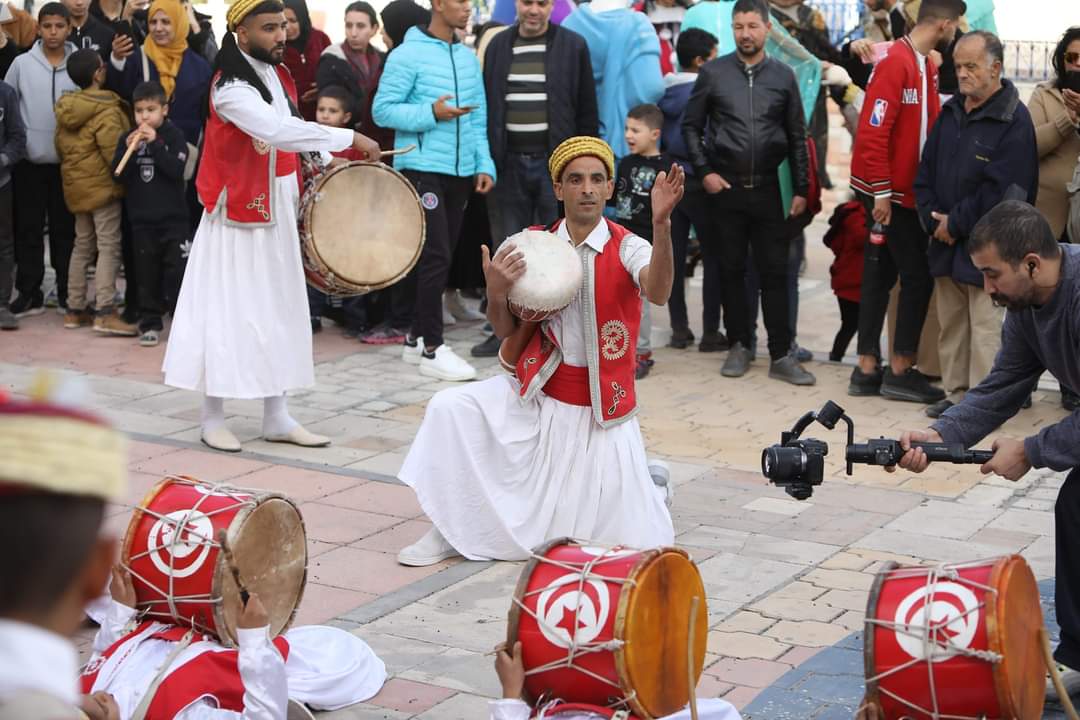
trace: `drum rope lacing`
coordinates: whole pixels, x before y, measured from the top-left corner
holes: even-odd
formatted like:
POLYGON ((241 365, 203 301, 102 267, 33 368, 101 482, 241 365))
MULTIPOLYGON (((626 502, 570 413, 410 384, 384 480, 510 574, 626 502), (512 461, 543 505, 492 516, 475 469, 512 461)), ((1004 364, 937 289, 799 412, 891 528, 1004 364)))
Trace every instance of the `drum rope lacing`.
MULTIPOLYGON (((578 603, 574 615, 574 633, 569 635, 569 651, 565 660, 555 660, 526 671, 526 676, 564 668, 575 670, 594 679, 612 686, 622 691, 622 687, 617 683, 575 663, 579 657, 594 653, 619 650, 625 645, 624 641, 616 639, 602 642, 586 643, 578 643, 576 630, 585 592, 584 584, 589 580, 598 580, 614 584, 636 586, 637 582, 630 578, 612 577, 596 573, 594 568, 601 563, 615 561, 619 556, 609 556, 609 553, 619 553, 622 548, 617 546, 606 550, 585 563, 561 561, 533 554, 533 559, 577 574, 578 603)), ((514 597, 513 601, 518 607, 551 633, 556 634, 562 628, 555 628, 523 603, 530 595, 537 595, 547 590, 546 587, 524 593, 521 599, 514 597)), ((632 691, 620 700, 612 703, 607 707, 615 707, 626 704, 636 696, 636 691, 632 691)))
MULTIPOLYGON (((881 673, 867 678, 867 684, 873 683, 921 663, 926 663, 932 709, 927 709, 878 685, 877 691, 910 708, 926 715, 932 720, 985 720, 986 716, 953 715, 940 713, 934 674, 934 661, 940 659, 947 659, 956 655, 964 655, 991 663, 1000 663, 1004 656, 992 651, 961 647, 952 644, 951 639, 940 639, 939 632, 958 620, 965 619, 970 615, 986 609, 986 601, 982 602, 958 615, 946 618, 936 623, 930 619, 921 629, 913 630, 907 623, 898 623, 876 618, 866 618, 865 624, 890 629, 895 633, 902 634, 922 640, 922 657, 912 659, 881 673)), ((932 607, 939 580, 949 580, 982 590, 988 595, 997 596, 997 588, 963 577, 958 573, 961 568, 982 566, 986 561, 974 561, 969 563, 948 565, 940 563, 930 568, 900 568, 889 572, 889 578, 908 578, 926 574, 926 601, 923 607, 932 607)))
MULTIPOLYGON (((203 494, 180 519, 174 519, 148 508, 136 507, 138 511, 147 514, 173 526, 175 530, 168 545, 150 546, 154 539, 148 537, 146 550, 131 556, 124 566, 133 576, 158 593, 168 606, 170 614, 149 611, 149 607, 160 600, 150 600, 137 603, 143 609, 141 614, 179 620, 183 619, 190 620, 193 627, 197 626, 194 617, 184 618, 177 608, 177 604, 203 604, 216 605, 222 602, 222 597, 214 597, 209 593, 181 596, 174 595, 174 569, 175 557, 174 551, 179 544, 189 545, 191 537, 198 539, 200 546, 221 547, 213 537, 208 538, 187 525, 195 512, 208 518, 221 513, 236 510, 237 504, 206 512, 199 512, 202 503, 212 496, 226 496, 236 500, 241 507, 255 508, 258 504, 250 494, 226 483, 212 483, 197 481, 185 477, 169 475, 165 479, 176 483, 204 488, 203 494), (130 563, 167 548, 169 552, 169 573, 167 589, 163 590, 152 581, 133 570, 130 563)), ((204 632, 208 629, 200 627, 204 632)))

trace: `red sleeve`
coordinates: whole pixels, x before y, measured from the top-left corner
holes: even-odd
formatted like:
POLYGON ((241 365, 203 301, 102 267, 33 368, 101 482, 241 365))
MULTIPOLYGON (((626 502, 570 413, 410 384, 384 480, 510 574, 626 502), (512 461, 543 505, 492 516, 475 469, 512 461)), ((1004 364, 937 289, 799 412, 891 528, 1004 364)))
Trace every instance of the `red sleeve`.
POLYGON ((859 190, 876 197, 891 197, 893 172, 891 167, 889 148, 894 126, 901 111, 901 96, 905 72, 903 58, 894 54, 882 60, 876 67, 867 88, 856 134, 856 153, 862 154, 859 190))

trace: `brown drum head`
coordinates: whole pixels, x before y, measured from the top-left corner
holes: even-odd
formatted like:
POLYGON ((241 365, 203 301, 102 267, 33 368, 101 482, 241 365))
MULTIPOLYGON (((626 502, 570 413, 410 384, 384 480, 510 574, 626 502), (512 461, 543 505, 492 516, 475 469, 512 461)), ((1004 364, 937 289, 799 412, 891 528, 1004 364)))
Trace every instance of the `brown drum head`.
MULTIPOLYGON (((229 530, 228 541, 242 580, 249 592, 256 592, 268 612, 271 638, 277 636, 288 628, 300 603, 306 581, 307 552, 305 531, 301 515, 293 503, 281 497, 271 497, 235 518, 229 530)), ((224 639, 235 645, 237 621, 242 611, 240 592, 221 553, 215 575, 213 595, 222 597, 217 623, 224 639)))
POLYGON ((1037 583, 1029 566, 1021 556, 1015 555, 998 562, 990 581, 997 590, 996 613, 987 613, 988 630, 991 649, 1001 654, 1004 659, 994 667, 995 683, 1001 708, 1006 716, 1020 720, 1036 720, 1042 717, 1045 695, 1045 663, 1043 658, 1040 632, 1044 627, 1037 583))
POLYGON ((708 615, 705 591, 699 571, 684 551, 667 548, 645 557, 632 576, 634 584, 624 586, 615 632, 626 644, 616 655, 616 663, 623 687, 636 689, 636 697, 631 700, 632 710, 642 718, 655 718, 672 714, 685 706, 691 697, 688 682, 688 643, 692 643, 695 685, 703 670, 708 630, 708 615), (689 635, 691 600, 695 596, 699 597, 693 637, 689 635))
POLYGON ((317 181, 315 201, 307 205, 305 221, 311 247, 339 284, 355 286, 356 291, 362 293, 387 287, 402 278, 419 258, 425 236, 425 216, 416 191, 402 175, 380 163, 354 162, 330 170, 317 181))

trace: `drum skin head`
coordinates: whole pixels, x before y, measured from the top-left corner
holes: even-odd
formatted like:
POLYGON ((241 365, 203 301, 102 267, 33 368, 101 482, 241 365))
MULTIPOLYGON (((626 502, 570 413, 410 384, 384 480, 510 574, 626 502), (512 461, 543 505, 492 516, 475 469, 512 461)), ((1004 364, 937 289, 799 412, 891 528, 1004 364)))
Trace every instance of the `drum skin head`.
MULTIPOLYGON (((236 517, 229 529, 228 540, 241 577, 249 592, 256 592, 267 610, 270 621, 269 634, 274 638, 288 628, 300 603, 306 582, 307 549, 305 531, 301 515, 293 503, 281 497, 272 497, 236 517)), ((215 572, 214 594, 222 596, 222 603, 218 611, 224 621, 219 623, 231 644, 236 645, 235 633, 242 606, 239 589, 222 557, 215 572)))
POLYGON ((624 687, 633 687, 638 695, 629 703, 635 714, 645 719, 662 717, 676 712, 686 705, 689 697, 687 644, 692 640, 695 684, 703 671, 708 629, 708 615, 705 591, 699 571, 683 550, 664 548, 645 556, 633 575, 636 584, 624 586, 620 602, 618 627, 625 645, 616 655, 616 665, 624 687), (694 637, 689 639, 691 599, 698 596, 694 637))
POLYGON ((1004 661, 995 667, 996 686, 1001 707, 1018 720, 1037 720, 1042 717, 1045 698, 1045 665, 1039 633, 1043 628, 1043 620, 1037 583, 1031 569, 1022 557, 1014 555, 996 567, 993 585, 998 588, 996 613, 988 614, 988 626, 993 650, 1003 655, 1004 661))
POLYGON ((315 188, 316 199, 305 207, 305 227, 311 238, 311 247, 338 282, 362 293, 387 287, 402 278, 418 259, 425 239, 425 215, 416 191, 405 177, 381 163, 354 162, 330 170, 320 178, 315 188))

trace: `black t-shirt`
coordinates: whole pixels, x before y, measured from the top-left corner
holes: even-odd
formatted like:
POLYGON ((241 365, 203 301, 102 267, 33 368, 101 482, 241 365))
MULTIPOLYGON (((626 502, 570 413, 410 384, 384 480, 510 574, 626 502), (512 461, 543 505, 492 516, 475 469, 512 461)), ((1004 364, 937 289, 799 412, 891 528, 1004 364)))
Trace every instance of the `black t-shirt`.
POLYGON ((634 233, 651 242, 652 232, 651 190, 659 171, 669 171, 673 160, 665 153, 649 157, 631 154, 622 158, 617 168, 615 193, 613 199, 616 221, 634 233))

